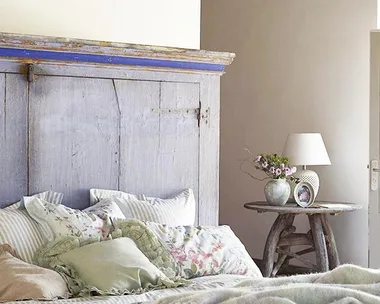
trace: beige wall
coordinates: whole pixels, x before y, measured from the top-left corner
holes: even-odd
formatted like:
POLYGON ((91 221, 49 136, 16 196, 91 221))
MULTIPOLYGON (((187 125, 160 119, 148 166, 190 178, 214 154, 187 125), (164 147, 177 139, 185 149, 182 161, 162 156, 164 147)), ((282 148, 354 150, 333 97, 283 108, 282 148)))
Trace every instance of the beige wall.
MULTIPOLYGON (((254 153, 271 152, 281 153, 287 134, 291 132, 322 132, 332 163, 330 167, 315 167, 321 178, 319 199, 355 202, 364 206, 363 210, 349 214, 344 214, 330 219, 334 229, 342 261, 367 265, 368 235, 368 174, 366 166, 368 162, 369 144, 369 30, 376 27, 376 0, 282 0, 203 0, 202 5, 201 34, 201 48, 236 52, 237 58, 222 79, 221 106, 221 193, 220 222, 230 224, 255 257, 261 258, 266 236, 275 217, 271 214, 258 214, 243 208, 243 203, 264 198, 263 193, 264 182, 254 181, 239 170, 239 160, 245 156, 243 149, 247 144, 254 153)), ((306 232, 305 218, 296 220, 306 232)))
POLYGON ((32 0, 0 0, 0 31, 5 32, 44 35, 88 39, 168 46, 191 48, 199 48, 200 34, 200 0, 107 0, 32 0))

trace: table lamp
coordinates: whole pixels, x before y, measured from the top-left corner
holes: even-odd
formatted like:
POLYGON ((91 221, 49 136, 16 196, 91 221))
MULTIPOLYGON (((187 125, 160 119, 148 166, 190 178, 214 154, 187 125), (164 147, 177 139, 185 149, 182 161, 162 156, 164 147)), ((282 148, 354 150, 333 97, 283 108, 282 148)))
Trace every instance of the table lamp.
POLYGON ((300 182, 308 182, 313 187, 314 193, 314 197, 316 197, 319 189, 319 178, 316 172, 311 170, 307 170, 306 166, 311 165, 331 165, 329 157, 320 133, 294 133, 288 135, 282 155, 289 158, 289 163, 294 166, 302 166, 302 169, 297 171, 293 176, 299 179, 300 182))

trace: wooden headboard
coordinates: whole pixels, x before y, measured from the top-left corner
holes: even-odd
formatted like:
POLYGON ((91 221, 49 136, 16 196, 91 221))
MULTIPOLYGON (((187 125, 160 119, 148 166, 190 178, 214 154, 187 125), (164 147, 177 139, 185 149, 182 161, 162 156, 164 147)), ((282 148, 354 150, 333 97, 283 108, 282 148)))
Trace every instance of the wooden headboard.
POLYGON ((232 62, 234 54, 225 53, 66 39, 35 36, 22 36, 0 33, 0 206, 19 200, 21 196, 51 190, 64 193, 64 205, 83 209, 89 205, 89 188, 118 189, 133 193, 142 193, 152 196, 167 197, 189 187, 193 188, 198 204, 198 224, 218 224, 219 176, 219 79, 226 65, 232 62))

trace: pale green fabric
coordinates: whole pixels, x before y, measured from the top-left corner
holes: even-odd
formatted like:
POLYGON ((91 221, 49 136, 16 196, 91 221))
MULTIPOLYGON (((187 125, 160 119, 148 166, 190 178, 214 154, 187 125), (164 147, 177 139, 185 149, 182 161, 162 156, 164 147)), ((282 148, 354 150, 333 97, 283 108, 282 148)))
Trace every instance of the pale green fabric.
MULTIPOLYGON (((122 259, 121 255, 125 255, 125 259, 124 263, 128 263, 129 256, 122 250, 118 253, 114 253, 115 250, 111 247, 107 248, 112 242, 104 242, 104 248, 98 250, 90 251, 86 254, 88 247, 103 241, 99 238, 91 239, 85 239, 71 236, 65 237, 60 237, 50 242, 39 248, 34 257, 36 264, 42 267, 53 269, 59 273, 65 280, 71 293, 76 296, 85 296, 97 294, 102 295, 112 295, 135 294, 150 290, 188 285, 189 281, 173 276, 169 278, 162 270, 167 270, 168 274, 173 274, 170 267, 165 263, 165 259, 159 258, 161 247, 159 243, 154 246, 154 242, 150 242, 150 237, 154 237, 147 229, 143 229, 145 224, 139 221, 133 220, 123 220, 120 228, 113 232, 109 239, 115 240, 123 236, 126 237, 130 235, 135 237, 136 243, 138 249, 144 249, 144 253, 141 258, 146 262, 146 258, 155 257, 154 262, 149 269, 156 269, 153 273, 157 279, 153 285, 150 280, 146 281, 146 272, 147 268, 141 268, 140 272, 135 269, 126 275, 135 276, 136 281, 138 281, 136 275, 140 275, 141 288, 131 290, 132 282, 125 285, 116 284, 111 290, 105 281, 103 285, 98 285, 99 281, 87 281, 91 274, 84 275, 84 268, 74 261, 77 258, 90 263, 90 260, 98 261, 93 263, 93 270, 88 263, 86 267, 90 267, 90 273, 96 272, 96 268, 104 268, 101 261, 105 257, 108 264, 117 258, 120 262, 122 259), (79 258, 66 253, 76 250, 80 252, 79 258), (116 254, 115 258, 108 258, 104 256, 107 249, 111 255, 116 254), (98 253, 102 257, 95 257, 98 253)), ((121 266, 120 263, 116 263, 113 268, 114 270, 121 266)), ((117 244, 116 248, 122 247, 117 244)), ((103 275, 102 271, 99 276, 103 275)))
POLYGON ((130 291, 148 287, 152 285, 157 285, 158 281, 164 277, 163 273, 157 269, 137 247, 133 240, 125 237, 116 239, 92 244, 72 250, 61 255, 60 258, 66 265, 73 267, 81 278, 88 284, 104 291, 119 290, 126 290, 130 291))

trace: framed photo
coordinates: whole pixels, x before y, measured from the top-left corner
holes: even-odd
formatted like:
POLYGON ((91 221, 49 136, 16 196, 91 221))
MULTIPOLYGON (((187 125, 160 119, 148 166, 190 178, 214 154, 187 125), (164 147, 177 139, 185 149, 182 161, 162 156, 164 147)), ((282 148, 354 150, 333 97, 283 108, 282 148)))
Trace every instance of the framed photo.
POLYGON ((309 207, 313 204, 315 197, 313 188, 311 184, 307 182, 301 182, 297 184, 296 184, 293 195, 296 202, 299 206, 304 207, 309 207))

